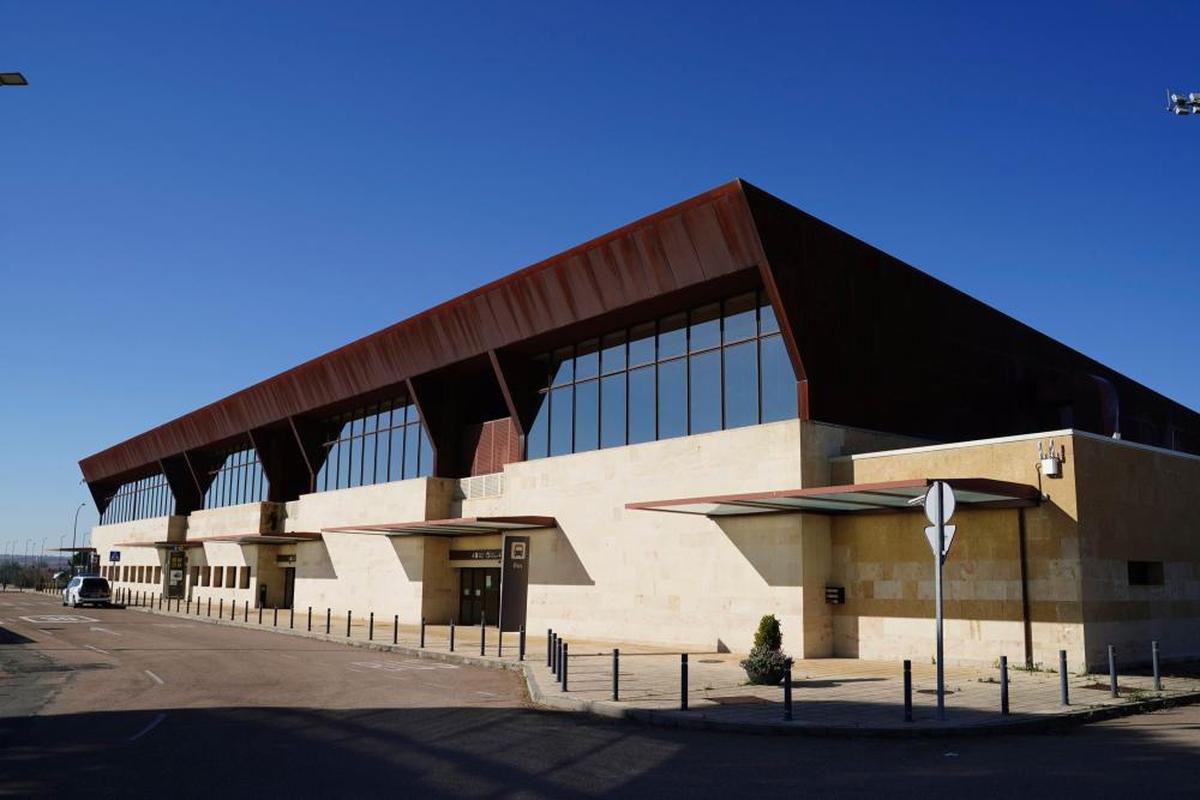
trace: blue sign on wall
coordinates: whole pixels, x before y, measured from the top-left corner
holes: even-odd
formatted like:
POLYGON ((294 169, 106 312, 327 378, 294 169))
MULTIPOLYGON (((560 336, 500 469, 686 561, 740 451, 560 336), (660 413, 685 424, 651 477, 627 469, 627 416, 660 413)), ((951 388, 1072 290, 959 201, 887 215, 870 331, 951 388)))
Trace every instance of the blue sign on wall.
POLYGON ((109 551, 109 558, 110 562, 116 562, 120 561, 120 551, 109 551))

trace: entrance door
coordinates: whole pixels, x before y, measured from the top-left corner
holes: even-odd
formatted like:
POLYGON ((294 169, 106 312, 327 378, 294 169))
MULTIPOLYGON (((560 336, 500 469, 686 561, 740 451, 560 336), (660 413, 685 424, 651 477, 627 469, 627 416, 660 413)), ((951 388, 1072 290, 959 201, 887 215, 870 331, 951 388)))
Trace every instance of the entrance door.
POLYGON ((283 568, 284 579, 283 590, 283 599, 282 608, 289 609, 293 607, 294 599, 295 567, 283 568))
POLYGON ((461 568, 461 581, 459 624, 478 625, 483 614, 487 624, 494 625, 498 623, 500 602, 500 568, 461 568))

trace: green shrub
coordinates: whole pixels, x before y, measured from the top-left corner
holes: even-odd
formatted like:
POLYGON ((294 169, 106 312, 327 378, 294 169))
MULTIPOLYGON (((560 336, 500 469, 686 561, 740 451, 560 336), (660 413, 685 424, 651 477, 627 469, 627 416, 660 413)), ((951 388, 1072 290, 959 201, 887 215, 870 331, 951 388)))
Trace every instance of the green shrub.
POLYGON ((773 651, 780 651, 782 644, 781 626, 778 619, 772 614, 767 614, 762 617, 754 637, 754 649, 762 648, 773 651))

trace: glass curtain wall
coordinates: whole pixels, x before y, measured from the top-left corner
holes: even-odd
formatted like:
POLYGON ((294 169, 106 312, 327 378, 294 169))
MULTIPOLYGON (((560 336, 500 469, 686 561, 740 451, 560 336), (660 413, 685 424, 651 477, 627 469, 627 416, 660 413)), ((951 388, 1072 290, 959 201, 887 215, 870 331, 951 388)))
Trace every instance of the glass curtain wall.
POLYGON ((774 421, 797 416, 795 378, 771 305, 761 293, 751 292, 681 312, 545 354, 546 379, 540 391, 540 405, 527 439, 527 459, 619 446, 774 421))
POLYGON ((357 410, 330 420, 331 428, 338 431, 336 437, 324 443, 326 454, 316 478, 316 491, 327 491, 382 483, 431 475, 433 467, 432 449, 415 405, 404 400, 394 400, 357 410))
POLYGON ((175 509, 175 498, 162 472, 123 484, 111 498, 100 519, 100 524, 110 524, 171 515, 175 509))
POLYGON ((269 486, 255 449, 251 447, 234 450, 228 453, 220 467, 212 472, 213 479, 205 496, 204 508, 209 509, 248 503, 263 502, 267 499, 269 486))

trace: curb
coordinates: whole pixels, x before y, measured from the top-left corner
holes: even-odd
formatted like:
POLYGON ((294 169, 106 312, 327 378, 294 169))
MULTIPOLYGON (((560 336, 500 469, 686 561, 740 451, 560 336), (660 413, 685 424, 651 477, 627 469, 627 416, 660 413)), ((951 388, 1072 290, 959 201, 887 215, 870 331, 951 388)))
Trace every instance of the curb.
POLYGON ((699 711, 659 710, 629 707, 610 701, 577 699, 545 693, 534 673, 536 663, 528 661, 499 661, 492 658, 425 649, 409 645, 370 641, 315 632, 161 611, 145 607, 126 607, 140 612, 216 625, 224 624, 243 629, 263 631, 448 663, 522 673, 529 702, 545 710, 585 714, 609 720, 626 720, 649 726, 687 730, 698 730, 757 735, 814 736, 832 738, 936 738, 1056 732, 1082 725, 1178 707, 1200 704, 1200 691, 1110 706, 1093 706, 1065 713, 953 727, 869 727, 824 725, 802 721, 738 722, 709 718, 699 711))

